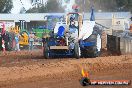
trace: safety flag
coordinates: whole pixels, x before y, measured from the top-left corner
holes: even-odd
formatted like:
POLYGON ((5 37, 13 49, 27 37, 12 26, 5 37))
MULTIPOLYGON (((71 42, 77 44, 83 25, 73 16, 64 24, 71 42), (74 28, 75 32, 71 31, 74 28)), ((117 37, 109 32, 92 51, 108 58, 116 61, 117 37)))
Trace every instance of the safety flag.
POLYGON ((95 21, 95 17, 93 5, 91 8, 91 12, 90 21, 95 21))

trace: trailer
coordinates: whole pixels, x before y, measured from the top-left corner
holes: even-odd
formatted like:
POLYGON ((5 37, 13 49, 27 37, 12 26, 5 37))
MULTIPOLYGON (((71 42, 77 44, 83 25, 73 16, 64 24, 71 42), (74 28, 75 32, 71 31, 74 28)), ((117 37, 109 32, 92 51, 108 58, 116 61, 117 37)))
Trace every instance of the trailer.
POLYGON ((118 31, 114 31, 114 34, 110 35, 109 33, 107 36, 107 48, 108 52, 114 55, 119 55, 128 54, 132 54, 132 45, 131 47, 132 43, 132 33, 128 30, 120 32, 118 31))
POLYGON ((132 54, 132 45, 131 47, 132 43, 132 35, 130 23, 130 20, 126 17, 122 18, 124 17, 120 18, 122 17, 118 18, 113 18, 112 21, 113 23, 110 29, 108 29, 113 31, 107 32, 107 48, 108 52, 114 55, 130 54, 132 54))

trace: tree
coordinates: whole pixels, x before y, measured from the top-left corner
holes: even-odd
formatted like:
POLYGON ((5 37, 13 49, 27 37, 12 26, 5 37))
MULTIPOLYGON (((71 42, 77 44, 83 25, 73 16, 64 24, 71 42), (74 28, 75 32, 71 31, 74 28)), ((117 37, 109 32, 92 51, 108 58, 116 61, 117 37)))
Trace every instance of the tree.
POLYGON ((39 8, 33 7, 34 8, 30 8, 30 9, 25 12, 27 13, 39 13, 39 8))
POLYGON ((119 11, 132 11, 131 7, 132 9, 132 0, 116 0, 116 1, 118 8, 119 11))
POLYGON ((90 7, 93 6, 94 6, 94 8, 97 12, 98 10, 105 11, 115 11, 116 7, 116 1, 114 0, 76 0, 76 2, 80 7, 80 12, 84 11, 85 12, 89 12, 90 11, 90 7))
POLYGON ((20 10, 20 14, 21 14, 26 12, 26 10, 23 6, 20 10))
POLYGON ((57 1, 58 0, 48 0, 46 5, 43 5, 39 7, 34 7, 28 10, 27 13, 44 13, 57 12, 64 12, 64 10, 61 6, 57 1))
POLYGON ((0 13, 10 13, 11 9, 13 8, 13 4, 12 0, 0 0, 0 13))

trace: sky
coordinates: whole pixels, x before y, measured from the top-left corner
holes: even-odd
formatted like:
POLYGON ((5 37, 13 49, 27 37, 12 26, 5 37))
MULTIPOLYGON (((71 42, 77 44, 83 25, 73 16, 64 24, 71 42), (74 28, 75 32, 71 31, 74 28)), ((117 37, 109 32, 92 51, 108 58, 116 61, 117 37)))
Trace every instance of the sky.
MULTIPOLYGON (((23 7, 20 1, 20 0, 13 0, 13 6, 14 6, 11 12, 11 13, 16 14, 18 14, 19 13, 21 8, 23 7)), ((21 0, 25 8, 27 10, 32 7, 31 6, 30 0, 21 0)))
MULTIPOLYGON (((19 13, 21 8, 24 6, 26 10, 27 10, 32 7, 30 1, 31 0, 13 0, 13 4, 14 8, 12 9, 11 13, 16 14, 18 14, 19 13), (22 1, 23 5, 22 7, 22 5, 20 1, 22 1)), ((71 10, 72 5, 75 3, 75 0, 68 0, 69 2, 70 3, 65 3, 65 0, 62 0, 62 4, 63 2, 62 6, 66 6, 66 9, 64 10, 68 11, 71 10)))

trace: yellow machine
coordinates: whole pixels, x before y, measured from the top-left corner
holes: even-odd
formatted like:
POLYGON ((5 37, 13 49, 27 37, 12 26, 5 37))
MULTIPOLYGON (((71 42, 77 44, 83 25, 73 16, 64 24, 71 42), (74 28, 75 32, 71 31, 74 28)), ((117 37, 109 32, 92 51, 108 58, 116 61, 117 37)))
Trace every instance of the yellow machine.
POLYGON ((20 40, 19 41, 20 47, 28 46, 29 44, 28 40, 29 36, 28 38, 28 33, 26 31, 22 31, 22 33, 19 26, 14 26, 16 27, 11 27, 10 30, 10 32, 12 32, 16 34, 20 34, 20 40))

